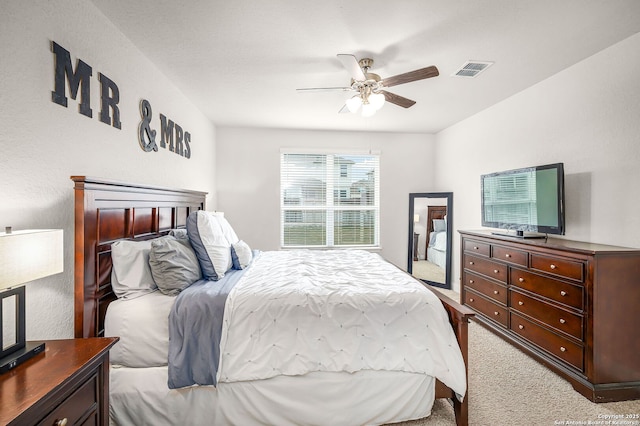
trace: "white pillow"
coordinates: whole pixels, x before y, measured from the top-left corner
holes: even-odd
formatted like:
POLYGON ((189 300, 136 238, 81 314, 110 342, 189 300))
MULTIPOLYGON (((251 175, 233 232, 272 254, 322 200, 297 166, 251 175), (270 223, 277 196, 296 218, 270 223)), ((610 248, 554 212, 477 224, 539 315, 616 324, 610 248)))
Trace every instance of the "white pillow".
POLYGON ((446 231, 446 223, 444 219, 434 219, 433 222, 434 231, 437 232, 446 231))
POLYGON ((151 240, 143 241, 134 241, 123 240, 112 243, 111 247, 112 269, 111 282, 113 290, 118 298, 132 299, 157 290, 157 287, 153 279, 149 263, 149 255, 151 248, 151 240))
POLYGON ((231 246, 233 269, 243 269, 247 267, 251 261, 253 256, 252 252, 248 244, 241 240, 231 246))
POLYGON ((226 272, 232 268, 231 248, 231 244, 225 237, 221 223, 214 214, 200 210, 190 214, 187 220, 187 227, 189 239, 198 259, 204 278, 210 280, 217 280, 223 277, 226 272))
POLYGON ((217 219, 221 226, 224 235, 230 244, 234 244, 238 242, 239 238, 230 224, 224 216, 224 212, 212 212, 213 216, 217 219))

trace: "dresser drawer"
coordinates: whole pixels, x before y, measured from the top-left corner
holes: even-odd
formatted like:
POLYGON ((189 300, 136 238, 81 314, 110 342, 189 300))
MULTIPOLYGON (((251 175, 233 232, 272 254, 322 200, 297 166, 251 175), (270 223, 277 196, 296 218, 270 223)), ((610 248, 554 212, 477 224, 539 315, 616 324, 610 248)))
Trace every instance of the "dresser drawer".
POLYGON ((464 266, 465 268, 492 278, 506 284, 507 280, 507 266, 501 263, 471 255, 465 254, 463 258, 464 266))
POLYGON ((514 313, 511 313, 511 325, 510 329, 520 336, 531 342, 560 359, 583 372, 583 347, 544 328, 514 313))
POLYGON ((513 310, 534 318, 557 330, 565 333, 579 340, 583 340, 583 317, 550 305, 544 302, 515 291, 509 291, 509 297, 510 305, 513 310))
POLYGON ((465 239, 464 242, 464 251, 488 257, 490 256, 490 244, 481 242, 475 240, 471 240, 465 239))
POLYGON ((463 285, 468 288, 471 288, 477 292, 482 294, 505 305, 507 304, 507 288, 504 286, 468 271, 463 271, 463 285))
POLYGON ((74 425, 78 424, 87 425, 92 425, 98 423, 97 419, 99 399, 99 387, 98 370, 85 382, 79 387, 39 424, 44 426, 55 425, 58 420, 67 419, 67 425, 74 425))
POLYGON ((531 269, 540 271, 560 276, 569 279, 581 282, 584 282, 584 266, 583 262, 559 258, 554 256, 550 256, 532 253, 531 256, 531 269))
POLYGON ((474 309, 482 314, 486 317, 498 323, 504 327, 508 327, 508 313, 506 308, 501 306, 470 290, 465 290, 464 295, 464 304, 474 309))
POLYGON ((584 307, 583 290, 582 286, 575 285, 515 268, 511 268, 509 272, 511 285, 516 286, 571 307, 578 309, 582 311, 584 307))
POLYGON ((495 259, 526 267, 528 264, 528 252, 518 250, 508 247, 496 245, 492 245, 491 257, 495 259))

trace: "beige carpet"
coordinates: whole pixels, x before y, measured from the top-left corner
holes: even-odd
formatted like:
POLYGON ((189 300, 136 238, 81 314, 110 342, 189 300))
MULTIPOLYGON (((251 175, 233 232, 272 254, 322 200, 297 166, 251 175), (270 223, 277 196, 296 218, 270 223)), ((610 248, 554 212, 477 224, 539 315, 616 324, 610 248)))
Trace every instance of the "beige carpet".
MULTIPOLYGON (((507 425, 607 424, 602 417, 609 415, 640 415, 640 401, 595 404, 576 392, 569 383, 548 369, 473 321, 469 329, 469 424, 478 426, 507 425)), ((430 417, 409 422, 398 423, 403 426, 438 425, 455 425, 453 410, 449 403, 443 400, 437 400, 430 417)), ((617 420, 628 421, 615 424, 640 425, 640 419, 622 419, 617 420)), ((457 293, 443 291, 452 297, 459 300, 457 293)))
POLYGON ((438 283, 444 283, 446 279, 445 280, 446 271, 434 263, 424 260, 414 261, 412 265, 412 275, 417 278, 427 280, 438 283))

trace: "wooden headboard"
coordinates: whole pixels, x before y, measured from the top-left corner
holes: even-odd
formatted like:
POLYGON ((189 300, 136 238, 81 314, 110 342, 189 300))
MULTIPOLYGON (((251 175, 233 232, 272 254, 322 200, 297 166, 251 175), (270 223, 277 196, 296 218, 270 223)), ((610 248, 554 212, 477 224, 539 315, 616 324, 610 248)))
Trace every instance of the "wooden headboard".
POLYGON ((444 219, 447 213, 447 206, 446 205, 442 206, 428 206, 427 221, 427 241, 429 238, 429 236, 434 229, 433 220, 436 219, 444 219))
POLYGON ((75 183, 75 306, 74 333, 76 338, 102 336, 104 332, 104 319, 108 304, 116 298, 111 288, 111 243, 119 239, 144 240, 167 234, 172 228, 185 228, 187 217, 191 212, 205 208, 206 192, 194 191, 133 184, 81 176, 70 177, 75 183))

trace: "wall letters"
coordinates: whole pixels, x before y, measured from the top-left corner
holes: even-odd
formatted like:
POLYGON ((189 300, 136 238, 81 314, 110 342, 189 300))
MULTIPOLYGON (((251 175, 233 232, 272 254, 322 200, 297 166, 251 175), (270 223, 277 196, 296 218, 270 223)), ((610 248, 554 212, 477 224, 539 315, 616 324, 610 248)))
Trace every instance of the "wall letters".
MULTIPOLYGON (((82 60, 78 60, 76 69, 74 72, 69 51, 60 46, 56 42, 52 42, 52 50, 55 56, 55 87, 52 93, 52 101, 62 106, 67 107, 67 103, 65 77, 69 84, 72 99, 76 100, 79 87, 80 89, 80 99, 79 112, 88 117, 92 117, 92 110, 90 106, 90 84, 89 80, 92 75, 92 68, 82 60)), ((101 84, 101 108, 100 121, 119 129, 121 128, 120 116, 118 107, 119 97, 119 91, 117 85, 107 77, 99 72, 99 80, 101 84), (110 115, 110 111, 113 111, 113 120, 110 115)))
MULTIPOLYGON (((52 40, 51 47, 54 57, 54 89, 52 93, 52 102, 65 107, 69 106, 66 94, 66 83, 68 81, 71 99, 76 100, 80 89, 79 113, 88 117, 92 118, 92 110, 90 104, 90 79, 92 75, 92 67, 78 58, 75 71, 68 51, 52 40)), ((161 133, 160 146, 169 150, 188 159, 191 155, 191 134, 163 114, 160 114, 161 133)), ((101 108, 99 121, 121 130, 120 112, 118 106, 120 99, 119 89, 116 83, 102 73, 98 73, 101 91, 101 108)), ((152 111, 150 103, 143 99, 140 105, 140 110, 142 119, 138 127, 138 140, 141 147, 145 152, 158 151, 158 146, 155 139, 158 132, 150 127, 152 116, 152 111)))
POLYGON ((92 68, 81 60, 78 60, 76 71, 74 73, 69 52, 56 43, 52 41, 52 49, 55 56, 55 89, 52 93, 52 101, 67 108, 67 103, 65 77, 66 75, 70 87, 72 99, 76 99, 79 86, 81 89, 81 99, 79 107, 79 112, 88 117, 92 117, 92 111, 90 107, 90 84, 88 80, 92 74, 92 68))
MULTIPOLYGON (((170 149, 168 150, 186 158, 191 158, 191 149, 190 144, 191 140, 191 136, 189 132, 184 132, 181 126, 169 119, 164 114, 160 114, 160 137, 160 147, 170 149)), ((152 111, 149 101, 142 99, 140 108, 142 120, 139 126, 139 139, 142 149, 148 152, 152 150, 157 151, 158 147, 155 141, 156 131, 151 129, 149 125, 152 117, 152 111)))
POLYGON ((119 101, 119 90, 116 84, 102 73, 99 73, 99 80, 101 84, 101 108, 100 121, 104 123, 120 129, 121 127, 120 116, 119 109, 117 105, 119 101), (113 118, 112 121, 109 114, 110 108, 113 112, 113 118))
POLYGON ((160 114, 161 126, 161 137, 160 146, 165 148, 168 140, 169 146, 169 150, 187 158, 190 158, 191 154, 190 140, 191 136, 189 132, 184 132, 181 126, 169 119, 169 120, 162 114, 160 114), (174 133, 175 135, 175 147, 174 144, 174 133))

